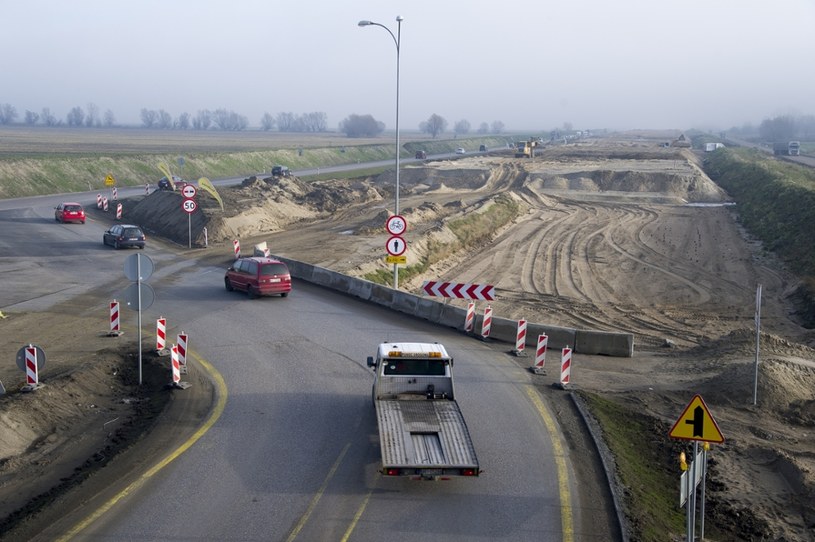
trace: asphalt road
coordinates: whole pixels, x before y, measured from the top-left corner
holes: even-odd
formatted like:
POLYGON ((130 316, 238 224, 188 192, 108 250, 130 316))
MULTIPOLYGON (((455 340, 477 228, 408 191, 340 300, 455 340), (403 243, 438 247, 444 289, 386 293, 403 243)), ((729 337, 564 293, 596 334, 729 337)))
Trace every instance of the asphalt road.
POLYGON ((0 272, 4 277, 0 306, 17 310, 40 310, 94 289, 118 297, 130 283, 123 273, 124 259, 137 252, 148 255, 155 263, 155 272, 149 280, 157 299, 142 315, 147 322, 164 314, 173 333, 181 329, 188 333, 190 351, 223 376, 228 392, 227 404, 217 421, 195 445, 145 480, 139 488, 124 495, 101 518, 83 529, 75 539, 101 541, 148 540, 439 540, 574 540, 572 519, 592 512, 575 509, 579 489, 569 482, 572 468, 567 448, 545 418, 552 417, 531 386, 529 377, 508 354, 506 345, 489 344, 298 281, 290 297, 252 300, 223 288, 223 268, 204 267, 177 254, 175 248, 150 239, 145 250, 116 251, 100 242, 105 226, 91 221, 84 225, 61 225, 53 221, 53 205, 68 198, 88 204, 92 193, 63 197, 0 201, 0 272), (384 340, 441 341, 455 357, 456 391, 484 472, 478 479, 425 482, 385 478, 376 472, 379 458, 377 428, 369 394, 373 378, 364 360, 384 340))

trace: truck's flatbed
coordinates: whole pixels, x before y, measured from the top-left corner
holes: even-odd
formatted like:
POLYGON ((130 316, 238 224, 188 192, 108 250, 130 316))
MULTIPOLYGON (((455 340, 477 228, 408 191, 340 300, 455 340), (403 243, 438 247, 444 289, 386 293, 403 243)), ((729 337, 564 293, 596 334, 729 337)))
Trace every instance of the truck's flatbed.
POLYGON ((479 471, 477 458, 469 432, 457 403, 453 400, 430 400, 420 397, 413 400, 377 400, 376 404, 383 469, 394 468, 405 469, 398 474, 409 475, 412 468, 415 474, 425 476, 459 475, 463 469, 475 470, 471 475, 477 475, 479 471))

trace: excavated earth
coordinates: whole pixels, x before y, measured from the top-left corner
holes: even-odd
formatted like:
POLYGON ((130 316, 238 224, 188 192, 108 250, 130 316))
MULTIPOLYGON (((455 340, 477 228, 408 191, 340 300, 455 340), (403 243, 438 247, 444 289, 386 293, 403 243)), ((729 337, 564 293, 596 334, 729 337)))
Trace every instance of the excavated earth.
MULTIPOLYGON (((703 396, 727 440, 710 451, 708 521, 744 540, 815 540, 815 333, 796 320, 793 297, 799 281, 739 227, 737 206, 700 169, 700 157, 688 149, 663 148, 653 141, 589 141, 549 148, 532 160, 493 155, 407 165, 400 174, 400 212, 407 220, 408 266, 430 257, 434 263, 418 275, 399 284, 403 290, 418 292, 424 279, 495 284, 494 315, 566 327, 634 333, 636 350, 633 359, 575 355, 572 378, 575 389, 600 393, 651 420, 661 441, 695 393, 703 396), (476 244, 462 244, 458 225, 509 200, 518 213, 476 244), (757 403, 753 406, 755 354, 755 285, 762 284, 763 294, 757 403)), ((297 178, 248 178, 238 187, 218 189, 224 207, 201 191, 201 211, 191 217, 197 257, 214 265, 229 262, 236 238, 245 251, 264 241, 273 253, 360 277, 385 269, 385 221, 394 209, 394 173, 388 172, 374 177, 305 182, 297 178)), ((177 193, 156 192, 129 202, 129 219, 182 247, 188 244, 188 224, 177 193)), ((47 427, 26 427, 26 417, 11 404, 0 416, 4 436, 13 433, 17 445, 0 444, 0 476, 8 476, 30 460, 27 455, 50 436, 47 427)), ((540 387, 551 387, 552 377, 534 377, 540 387)), ((665 442, 666 454, 676 448, 665 442)))

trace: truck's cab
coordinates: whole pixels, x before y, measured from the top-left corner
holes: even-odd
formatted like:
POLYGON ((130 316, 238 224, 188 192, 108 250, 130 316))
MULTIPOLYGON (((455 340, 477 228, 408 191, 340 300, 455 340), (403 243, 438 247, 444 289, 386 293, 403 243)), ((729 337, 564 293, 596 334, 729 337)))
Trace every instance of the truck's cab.
POLYGON ((453 358, 449 356, 443 345, 436 343, 383 343, 378 346, 376 357, 371 356, 367 358, 367 364, 374 369, 373 400, 383 399, 387 400, 396 399, 420 398, 431 399, 455 399, 452 374, 453 358))

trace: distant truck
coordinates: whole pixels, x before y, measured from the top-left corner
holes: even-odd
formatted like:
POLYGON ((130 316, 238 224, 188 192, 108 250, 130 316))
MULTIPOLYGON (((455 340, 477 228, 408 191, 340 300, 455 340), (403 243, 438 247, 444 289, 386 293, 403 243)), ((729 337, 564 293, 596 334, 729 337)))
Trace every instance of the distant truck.
POLYGON ((469 431, 455 397, 453 381, 453 359, 440 343, 380 343, 375 356, 367 357, 367 365, 374 369, 375 377, 372 390, 372 398, 377 416, 381 456, 381 474, 388 476, 399 476, 431 480, 446 479, 452 477, 477 477, 481 472, 469 431))
POLYGON ((291 173, 290 169, 286 166, 280 165, 275 165, 272 169, 271 174, 275 177, 290 177, 291 173))
POLYGON ((710 143, 705 143, 705 152, 712 152, 721 148, 724 148, 724 144, 720 143, 712 143, 708 142, 710 143))
POLYGON ((425 150, 419 150, 415 152, 415 159, 420 159, 422 160, 427 159, 427 155, 425 150))
POLYGON ((773 153, 776 155, 788 155, 795 156, 800 155, 800 141, 776 141, 773 145, 773 153))
POLYGON ((529 139, 529 140, 516 143, 516 148, 515 157, 520 158, 525 157, 530 158, 534 158, 535 148, 539 143, 539 139, 529 139))

